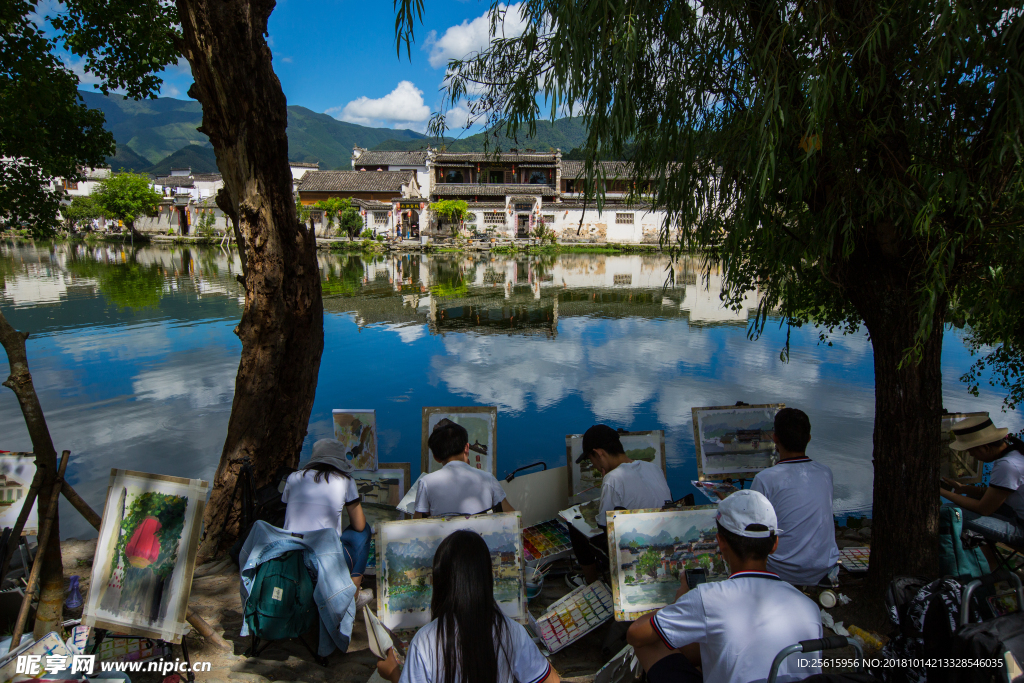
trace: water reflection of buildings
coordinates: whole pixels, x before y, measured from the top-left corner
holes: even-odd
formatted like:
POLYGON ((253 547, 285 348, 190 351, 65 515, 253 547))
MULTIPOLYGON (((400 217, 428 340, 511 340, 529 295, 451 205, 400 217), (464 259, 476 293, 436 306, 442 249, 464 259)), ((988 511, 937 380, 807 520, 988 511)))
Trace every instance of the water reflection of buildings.
POLYGON ((325 311, 351 313, 360 326, 384 323, 397 324, 425 324, 431 334, 471 331, 483 334, 507 334, 557 337, 559 317, 586 316, 609 318, 687 318, 692 326, 733 324, 744 325, 757 306, 757 295, 750 292, 736 310, 723 306, 720 299, 722 275, 714 272, 706 279, 695 274, 695 263, 687 258, 673 262, 664 256, 570 254, 556 257, 503 258, 409 255, 365 261, 356 257, 321 257, 321 269, 325 274, 325 311), (353 287, 331 284, 348 277, 353 287))

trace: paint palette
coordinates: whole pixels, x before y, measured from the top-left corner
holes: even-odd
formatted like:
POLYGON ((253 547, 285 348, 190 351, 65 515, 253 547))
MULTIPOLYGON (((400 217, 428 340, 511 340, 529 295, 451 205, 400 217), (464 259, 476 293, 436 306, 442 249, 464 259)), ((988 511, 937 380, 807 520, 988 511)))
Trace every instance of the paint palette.
POLYGON ((536 628, 546 648, 553 653, 567 646, 609 619, 613 616, 612 595, 608 587, 601 580, 592 584, 578 588, 551 605, 548 609, 536 622, 536 628))
POLYGON ((552 519, 524 529, 523 534, 524 555, 526 562, 550 558, 569 551, 571 547, 568 528, 560 520, 552 519))
POLYGON ((848 547, 840 550, 840 557, 839 562, 843 568, 852 573, 861 573, 868 572, 870 547, 848 547))

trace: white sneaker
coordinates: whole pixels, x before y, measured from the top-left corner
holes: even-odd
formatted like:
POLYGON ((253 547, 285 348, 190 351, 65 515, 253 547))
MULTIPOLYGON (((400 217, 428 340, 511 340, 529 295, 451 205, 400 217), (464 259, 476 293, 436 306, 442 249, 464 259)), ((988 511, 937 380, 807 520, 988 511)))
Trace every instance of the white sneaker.
POLYGON ((366 588, 358 591, 356 598, 356 608, 357 610, 370 603, 374 597, 372 589, 366 588))

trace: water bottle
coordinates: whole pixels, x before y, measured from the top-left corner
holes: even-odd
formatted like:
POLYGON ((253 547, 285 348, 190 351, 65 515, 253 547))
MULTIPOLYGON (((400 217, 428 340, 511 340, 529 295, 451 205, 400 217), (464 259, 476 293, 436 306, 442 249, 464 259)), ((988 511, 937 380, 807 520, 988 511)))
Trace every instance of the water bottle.
POLYGON ((78 575, 72 575, 69 580, 70 583, 68 591, 68 596, 64 604, 67 609, 72 610, 80 608, 83 603, 83 599, 80 588, 78 575))

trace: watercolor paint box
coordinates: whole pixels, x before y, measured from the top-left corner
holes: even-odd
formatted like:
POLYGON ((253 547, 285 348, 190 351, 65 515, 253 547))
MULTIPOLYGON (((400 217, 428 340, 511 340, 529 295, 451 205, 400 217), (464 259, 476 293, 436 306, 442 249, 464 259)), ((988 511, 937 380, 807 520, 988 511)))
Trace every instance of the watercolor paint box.
POLYGON ((571 644, 603 623, 612 618, 613 610, 611 590, 602 582, 598 581, 592 584, 578 588, 551 605, 545 613, 531 624, 538 634, 549 652, 553 653, 571 644))
POLYGON ((841 566, 851 573, 861 573, 868 572, 870 547, 850 547, 841 549, 839 562, 841 566))
POLYGON ((556 519, 552 519, 524 529, 523 534, 524 557, 527 562, 545 559, 552 559, 571 550, 571 544, 568 529, 564 523, 556 519))

